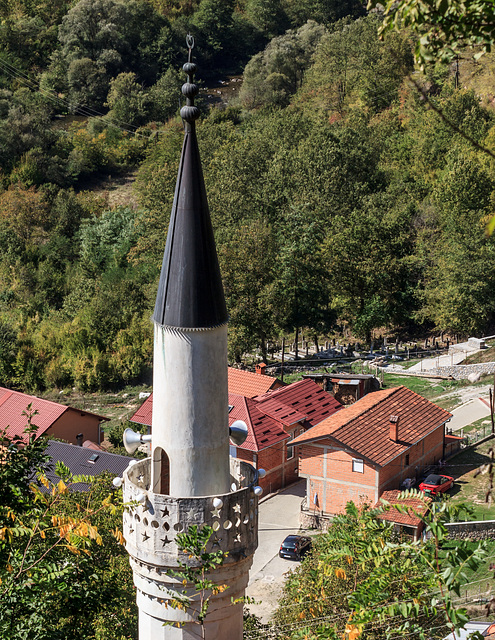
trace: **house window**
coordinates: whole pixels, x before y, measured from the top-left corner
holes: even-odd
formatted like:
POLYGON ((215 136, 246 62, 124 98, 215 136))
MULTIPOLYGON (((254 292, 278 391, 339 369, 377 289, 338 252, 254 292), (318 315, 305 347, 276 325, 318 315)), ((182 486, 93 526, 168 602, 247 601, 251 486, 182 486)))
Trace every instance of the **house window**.
POLYGON ((364 464, 363 460, 356 459, 352 459, 352 470, 353 472, 364 473, 364 464))
POLYGON ((294 447, 290 446, 287 446, 286 455, 286 459, 289 460, 293 458, 294 456, 294 447))
POLYGON ((409 466, 410 462, 409 461, 409 454, 406 454, 405 459, 405 466, 409 466))
POLYGON ((232 458, 236 458, 237 456, 237 447, 233 445, 230 444, 229 447, 229 453, 232 458))

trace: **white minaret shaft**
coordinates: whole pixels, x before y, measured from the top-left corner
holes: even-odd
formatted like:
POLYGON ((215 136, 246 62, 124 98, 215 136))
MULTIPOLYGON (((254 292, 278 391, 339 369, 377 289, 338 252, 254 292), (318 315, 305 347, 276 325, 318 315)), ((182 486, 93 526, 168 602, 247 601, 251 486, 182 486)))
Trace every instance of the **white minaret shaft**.
POLYGON ((183 66, 189 80, 181 87, 188 103, 180 110, 185 126, 185 135, 154 312, 154 335, 152 456, 130 466, 124 473, 124 534, 132 568, 139 610, 139 640, 243 640, 243 607, 242 602, 257 541, 258 501, 254 489, 258 474, 252 465, 229 457, 227 365, 227 313, 203 177, 195 128, 199 112, 193 101, 198 90, 193 81, 195 67, 190 61, 183 66), (207 552, 224 551, 223 563, 207 574, 214 583, 229 587, 213 596, 203 625, 198 618, 203 597, 191 575, 185 581, 176 575, 181 566, 201 567, 202 560, 182 551, 180 534, 194 531, 207 525, 212 531, 207 543, 207 552), (177 607, 177 599, 184 596, 185 589, 188 597, 187 607, 177 607))
POLYGON ((176 497, 213 495, 227 493, 230 487, 228 428, 227 357, 227 325, 200 331, 188 331, 155 325, 154 343, 153 400, 152 432, 153 452, 153 492, 166 493, 176 497), (161 460, 165 454, 169 458, 169 487, 161 487, 161 460))

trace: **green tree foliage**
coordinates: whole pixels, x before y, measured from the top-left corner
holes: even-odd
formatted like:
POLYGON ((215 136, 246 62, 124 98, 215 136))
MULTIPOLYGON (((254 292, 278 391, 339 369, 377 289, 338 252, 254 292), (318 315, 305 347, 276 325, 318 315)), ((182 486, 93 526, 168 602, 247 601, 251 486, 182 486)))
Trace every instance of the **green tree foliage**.
POLYGON ((365 13, 363 4, 359 1, 353 0, 338 1, 334 0, 285 0, 284 4, 287 15, 294 26, 299 27, 310 19, 327 26, 347 16, 354 18, 361 16, 365 13))
POLYGON ((257 107, 270 105, 286 106, 289 102, 291 97, 301 84, 304 72, 309 65, 312 56, 320 40, 325 32, 325 28, 314 21, 310 21, 296 30, 290 30, 284 35, 272 39, 263 52, 258 53, 249 61, 244 73, 244 79, 240 95, 240 99, 246 107, 252 109, 257 107))
MULTIPOLYGON (((294 640, 307 634, 311 638, 366 637, 374 640, 407 637, 420 639, 445 637, 447 631, 463 627, 468 618, 464 609, 455 606, 453 597, 468 580, 466 569, 476 570, 486 555, 482 542, 473 549, 466 542, 462 542, 452 550, 444 551, 445 523, 455 516, 447 503, 443 502, 433 508, 425 518, 427 532, 431 534, 431 541, 423 544, 398 541, 390 524, 376 517, 381 512, 392 507, 385 505, 374 512, 367 507, 359 509, 352 503, 348 503, 345 514, 335 518, 327 534, 317 537, 312 552, 295 571, 288 575, 275 617, 275 628, 279 637, 294 640)), ((396 507, 405 513, 408 508, 396 507)))
MULTIPOLYGON (((438 59, 448 62, 466 45, 482 48, 481 52, 490 51, 494 41, 495 6, 490 2, 475 0, 466 3, 459 0, 448 0, 439 3, 432 0, 403 0, 396 2, 390 0, 385 3, 380 3, 384 10, 382 32, 394 29, 412 29, 418 39, 415 50, 417 60, 422 64, 438 59)), ((371 0, 367 8, 375 8, 379 3, 371 0)))
POLYGON ((42 453, 46 443, 42 438, 21 448, 16 442, 7 442, 4 434, 3 443, 6 447, 0 470, 3 490, 0 505, 0 638, 32 638, 38 640, 58 639, 133 640, 137 637, 137 617, 131 573, 120 530, 122 510, 120 491, 114 491, 109 474, 96 478, 72 477, 66 466, 58 462, 55 469, 61 481, 52 485, 43 474, 44 459, 42 453), (89 483, 91 489, 86 494, 71 493, 71 484, 78 482, 89 483), (33 483, 33 474, 37 470, 39 481, 33 483))
POLYGON ((399 88, 405 75, 412 70, 413 62, 409 44, 406 38, 401 34, 392 33, 382 41, 378 41, 377 32, 379 23, 375 15, 352 22, 348 18, 333 25, 332 31, 323 37, 315 55, 313 64, 307 75, 305 91, 313 93, 322 107, 328 110, 335 111, 341 115, 357 105, 377 112, 388 106, 397 100, 399 88))

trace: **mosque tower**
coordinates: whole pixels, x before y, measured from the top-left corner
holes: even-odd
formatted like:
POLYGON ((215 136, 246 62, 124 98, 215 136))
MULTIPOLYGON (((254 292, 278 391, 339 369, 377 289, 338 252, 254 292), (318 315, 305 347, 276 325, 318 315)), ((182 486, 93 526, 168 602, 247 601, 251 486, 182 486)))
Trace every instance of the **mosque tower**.
POLYGON ((230 603, 244 595, 253 554, 257 546, 257 472, 252 466, 229 457, 227 366, 227 313, 202 171, 195 126, 199 111, 193 101, 199 90, 193 82, 196 66, 191 60, 192 38, 188 35, 189 61, 182 67, 189 78, 182 88, 187 103, 181 110, 185 134, 153 319, 154 327, 153 400, 151 457, 133 464, 124 472, 124 536, 132 567, 139 611, 139 640, 178 640, 203 638, 201 625, 195 623, 199 600, 192 595, 191 608, 184 612, 169 605, 176 594, 184 589, 182 582, 172 575, 179 561, 192 564, 196 561, 184 554, 176 543, 176 534, 187 531, 191 525, 209 525, 214 530, 208 549, 228 552, 223 564, 208 576, 217 584, 229 586, 224 592, 213 597, 204 626, 206 640, 242 640, 243 605, 230 603))

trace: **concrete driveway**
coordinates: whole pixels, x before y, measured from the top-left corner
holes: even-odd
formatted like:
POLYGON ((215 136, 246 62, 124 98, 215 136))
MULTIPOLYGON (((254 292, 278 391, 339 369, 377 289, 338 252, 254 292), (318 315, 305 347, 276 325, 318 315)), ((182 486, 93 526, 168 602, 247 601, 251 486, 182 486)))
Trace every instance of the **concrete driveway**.
POLYGON ((298 566, 298 562, 282 559, 277 555, 282 541, 287 535, 300 532, 299 527, 299 515, 301 502, 305 494, 306 481, 302 480, 266 500, 259 505, 259 534, 258 547, 254 557, 250 575, 249 585, 245 594, 260 603, 253 605, 247 605, 248 610, 261 617, 264 622, 268 621, 276 607, 277 601, 280 595, 285 573, 298 566))
POLYGON ((479 398, 475 398, 452 410, 453 417, 447 424, 447 428, 451 429, 455 432, 465 427, 482 418, 488 418, 490 415, 490 409, 487 403, 479 398))

